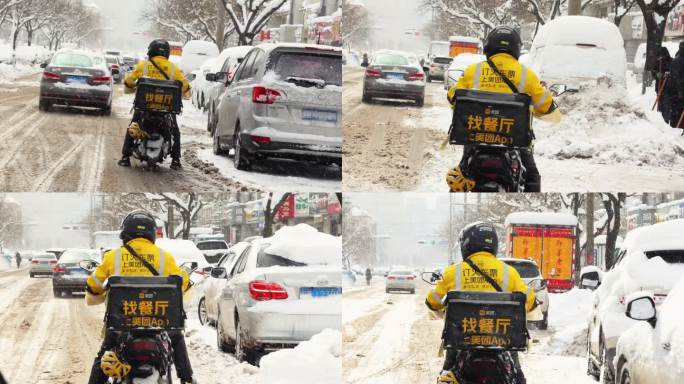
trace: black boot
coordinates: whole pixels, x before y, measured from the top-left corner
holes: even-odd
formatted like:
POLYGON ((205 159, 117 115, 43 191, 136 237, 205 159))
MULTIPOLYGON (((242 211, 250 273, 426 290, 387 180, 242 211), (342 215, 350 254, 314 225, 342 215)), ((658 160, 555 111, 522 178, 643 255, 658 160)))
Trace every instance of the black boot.
POLYGON ((179 158, 174 158, 171 163, 170 168, 174 170, 178 170, 182 169, 182 165, 179 158))
POLYGON ((126 156, 125 156, 120 159, 117 164, 120 166, 125 167, 129 167, 131 166, 130 157, 126 156))

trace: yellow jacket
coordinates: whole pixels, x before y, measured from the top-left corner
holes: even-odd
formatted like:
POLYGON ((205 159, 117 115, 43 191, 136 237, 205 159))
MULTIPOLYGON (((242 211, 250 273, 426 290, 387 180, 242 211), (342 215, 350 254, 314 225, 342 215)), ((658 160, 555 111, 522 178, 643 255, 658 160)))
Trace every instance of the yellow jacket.
MULTIPOLYGON (((532 105, 535 115, 544 115, 550 112, 553 101, 551 92, 544 87, 535 73, 527 67, 521 64, 511 55, 504 53, 500 53, 489 57, 502 74, 506 75, 518 89, 519 93, 524 93, 530 95, 532 99, 532 105)), ((448 94, 448 99, 451 104, 454 104, 454 97, 456 89, 472 89, 500 93, 512 93, 512 91, 504 81, 490 67, 487 61, 469 65, 466 69, 463 75, 456 84, 449 89, 448 94)))
MULTIPOLYGON (((108 277, 113 275, 122 276, 152 276, 152 273, 133 256, 128 251, 125 247, 120 247, 109 251, 104 254, 102 263, 96 269, 88 278, 86 283, 87 293, 94 295, 102 295, 104 292, 104 284, 108 277)), ((183 292, 188 288, 188 274, 180 268, 171 254, 159 248, 149 240, 142 238, 136 238, 127 243, 143 258, 151 264, 161 276, 177 275, 183 277, 183 292)))
MULTIPOLYGON (((166 79, 154 65, 148 60, 143 60, 138 63, 133 71, 127 75, 124 81, 124 85, 129 89, 135 89, 137 80, 142 77, 162 80, 166 79)), ((177 80, 183 83, 182 92, 186 93, 190 88, 189 82, 180 69, 174 64, 163 56, 156 56, 152 58, 157 65, 168 75, 170 80, 177 80)))
MULTIPOLYGON (((446 267, 443 273, 443 277, 432 290, 427 293, 426 301, 432 310, 443 310, 442 300, 446 295, 448 291, 497 291, 481 275, 473 270, 468 264, 464 262, 446 267)), ((514 268, 508 265, 489 252, 476 252, 469 257, 472 262, 496 281, 504 292, 521 292, 527 294, 526 311, 531 309, 535 300, 534 290, 527 286, 514 268)))

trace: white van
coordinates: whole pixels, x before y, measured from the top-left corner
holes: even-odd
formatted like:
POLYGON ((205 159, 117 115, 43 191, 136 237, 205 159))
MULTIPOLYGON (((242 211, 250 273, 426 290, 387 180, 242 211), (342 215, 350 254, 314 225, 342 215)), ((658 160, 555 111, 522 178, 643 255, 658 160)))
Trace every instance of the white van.
POLYGON ((623 39, 619 30, 614 24, 608 21, 592 17, 582 16, 561 16, 544 25, 538 32, 531 47, 528 60, 532 69, 539 75, 540 79, 550 85, 556 83, 576 87, 585 82, 595 82, 603 78, 607 78, 618 84, 625 86, 627 65, 623 39))
POLYGON ((184 74, 186 75, 199 68, 209 59, 217 57, 219 53, 218 47, 212 42, 197 40, 191 40, 185 44, 182 51, 181 64, 181 68, 184 74))

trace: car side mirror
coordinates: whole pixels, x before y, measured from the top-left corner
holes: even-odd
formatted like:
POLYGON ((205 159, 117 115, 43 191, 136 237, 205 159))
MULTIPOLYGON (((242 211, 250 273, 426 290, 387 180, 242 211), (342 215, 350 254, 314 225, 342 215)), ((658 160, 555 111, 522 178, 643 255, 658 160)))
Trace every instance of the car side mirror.
POLYGON ((225 268, 221 267, 216 267, 211 270, 211 276, 215 278, 226 278, 226 272, 225 268))
POLYGON ((543 290, 547 287, 547 281, 544 279, 539 279, 534 279, 530 281, 527 285, 532 288, 535 292, 539 292, 543 290))
POLYGON ((601 282, 601 277, 597 271, 591 271, 581 275, 580 280, 580 288, 584 288, 594 290, 600 286, 601 282))
POLYGON ((112 75, 116 75, 120 74, 120 70, 115 68, 112 68, 111 71, 112 75))
POLYGON ((91 272, 95 270, 99 264, 97 261, 93 260, 82 260, 78 262, 78 266, 83 269, 89 272, 91 272))
POLYGON ((204 267, 202 270, 204 274, 211 274, 211 272, 213 269, 213 267, 211 266, 206 266, 208 267, 204 267))
POLYGON ((436 285, 436 282, 441 279, 442 279, 442 275, 440 273, 436 272, 425 272, 421 273, 421 279, 425 282, 432 285, 436 285))
POLYGON ((47 67, 48 65, 48 63, 46 62, 44 62, 40 64, 40 68, 44 68, 43 69, 47 67))
POLYGON ((649 296, 640 296, 635 298, 628 302, 626 312, 625 311, 626 316, 632 319, 641 321, 645 321, 649 322, 653 326, 655 326, 656 314, 656 309, 654 300, 649 296))
POLYGON ((217 72, 215 75, 215 79, 214 81, 223 83, 227 85, 231 84, 230 83, 230 79, 229 81, 228 76, 225 72, 217 72))
POLYGON ((217 81, 216 80, 216 74, 212 73, 207 73, 205 76, 206 81, 213 82, 217 81))
POLYGON ((429 67, 427 66, 423 66, 423 71, 427 73, 428 71, 429 73, 429 67))

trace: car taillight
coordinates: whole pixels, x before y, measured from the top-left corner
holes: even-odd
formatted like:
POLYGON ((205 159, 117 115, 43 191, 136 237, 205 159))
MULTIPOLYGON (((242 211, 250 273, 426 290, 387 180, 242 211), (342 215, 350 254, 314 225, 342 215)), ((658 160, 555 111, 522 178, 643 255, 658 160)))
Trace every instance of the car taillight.
POLYGON ((283 94, 276 90, 266 88, 264 87, 258 86, 253 88, 252 99, 253 103, 262 104, 271 104, 284 98, 283 94))
POLYGON ((51 260, 50 259, 49 264, 57 264, 57 260, 51 260))
POLYGON ((37 259, 33 259, 32 261, 31 259, 31 264, 39 264, 39 261, 37 259))
POLYGON ((58 273, 65 273, 66 271, 66 269, 62 266, 58 266, 60 265, 53 267, 53 272, 58 273))
POLYGON ((393 276, 388 276, 388 280, 395 280, 395 277, 393 276))
POLYGON ((270 137, 258 136, 252 136, 251 139, 254 142, 260 144, 268 144, 271 142, 271 138, 270 137))
POLYGON ((382 77, 382 73, 380 70, 372 69, 366 69, 366 71, 365 73, 367 77, 376 78, 382 77))
POLYGON ((43 74, 43 79, 48 80, 59 80, 61 79, 61 75, 59 74, 46 71, 44 71, 43 74))
POLYGON ((431 68, 435 68, 439 66, 437 65, 433 63, 433 64, 430 65, 431 68))
POLYGON ((95 76, 91 78, 91 82, 95 85, 99 85, 108 84, 112 81, 112 77, 108 76, 95 76))
POLYGON ((407 279, 410 280, 414 280, 414 276, 407 276, 407 279))
POLYGON ((416 72, 418 73, 412 73, 408 75, 408 79, 411 80, 423 80, 424 76, 425 75, 421 72, 416 72))
POLYGON ((287 299, 288 297, 287 291, 281 286, 277 283, 260 280, 254 280, 249 283, 249 290, 250 294, 254 299, 258 301, 287 299))

